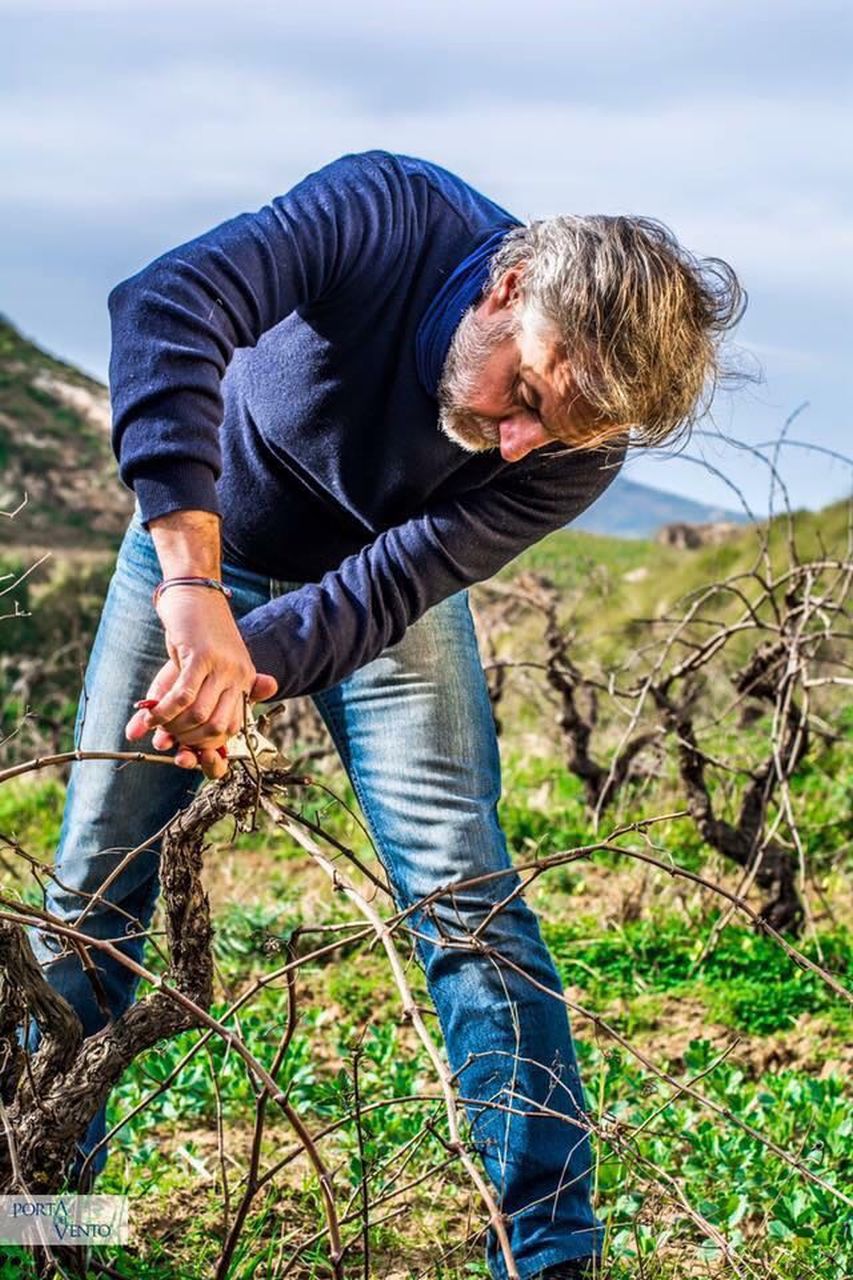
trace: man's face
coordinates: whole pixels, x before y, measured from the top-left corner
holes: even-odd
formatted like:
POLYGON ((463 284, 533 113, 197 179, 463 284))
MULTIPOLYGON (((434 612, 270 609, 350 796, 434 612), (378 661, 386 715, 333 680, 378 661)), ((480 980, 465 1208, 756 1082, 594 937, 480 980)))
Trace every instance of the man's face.
POLYGON ((471 453, 498 449, 506 462, 517 462, 534 450, 557 441, 578 447, 591 442, 600 435, 602 423, 596 422, 591 408, 578 391, 568 362, 557 338, 523 322, 511 304, 492 295, 463 317, 453 338, 443 370, 438 393, 440 427, 449 438, 471 453))

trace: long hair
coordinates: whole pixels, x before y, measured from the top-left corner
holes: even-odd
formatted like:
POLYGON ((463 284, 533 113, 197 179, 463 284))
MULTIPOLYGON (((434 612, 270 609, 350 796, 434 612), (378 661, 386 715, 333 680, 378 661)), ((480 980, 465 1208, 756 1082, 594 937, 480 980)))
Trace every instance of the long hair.
POLYGON ((732 267, 720 258, 696 258, 680 245, 671 231, 660 222, 642 216, 556 216, 511 231, 489 265, 492 288, 509 267, 521 267, 520 296, 525 318, 557 333, 571 364, 575 383, 602 422, 630 428, 634 441, 656 446, 688 432, 693 423, 706 412, 720 379, 738 374, 726 364, 721 351, 723 336, 741 319, 747 296, 732 267))

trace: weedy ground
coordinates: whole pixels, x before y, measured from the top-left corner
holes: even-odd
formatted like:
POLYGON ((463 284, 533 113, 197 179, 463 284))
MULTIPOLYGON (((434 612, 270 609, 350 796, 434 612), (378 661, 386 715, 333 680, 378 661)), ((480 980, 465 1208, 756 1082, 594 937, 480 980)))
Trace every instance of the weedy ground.
MULTIPOLYGON (((672 1280, 738 1275, 695 1215, 726 1237, 743 1276, 791 1280, 841 1280, 853 1274, 851 1220, 840 1201, 768 1149, 762 1138, 786 1151, 830 1186, 853 1196, 853 1103, 849 1091, 853 1028, 848 1007, 737 914, 720 929, 721 903, 704 890, 610 851, 551 869, 529 891, 570 999, 619 1032, 629 1049, 581 1014, 571 1015, 596 1137, 592 1183, 613 1280, 672 1280), (703 1093, 709 1106, 663 1081, 653 1068, 703 1093)), ((458 1164, 446 1164, 441 1103, 417 1097, 437 1092, 425 1052, 404 1020, 384 959, 374 948, 348 945, 342 930, 337 950, 297 970, 298 1023, 281 1075, 292 1104, 314 1131, 353 1111, 355 1065, 362 1113, 322 1141, 346 1224, 347 1277, 366 1274, 358 1208, 365 1178, 373 1201, 368 1274, 393 1280, 484 1278, 481 1208, 458 1164)), ((214 1038, 186 1062, 168 1088, 157 1092, 201 1038, 191 1031, 136 1062, 110 1100, 111 1124, 154 1095, 115 1137, 98 1191, 129 1195, 135 1243, 103 1254, 112 1275, 134 1280, 202 1280, 213 1276, 251 1150, 255 1092, 241 1061, 214 1038)), ((214 832, 205 858, 214 918, 218 1016, 252 983, 280 969, 287 943, 297 926, 345 924, 357 917, 305 852, 268 827, 236 838, 223 823, 214 832)), ((812 924, 798 946, 849 985, 853 979, 853 933, 844 855, 850 844, 852 717, 839 711, 829 736, 802 770, 793 790, 810 861, 812 924)), ((504 731, 502 822, 516 861, 524 863, 589 842, 593 831, 578 781, 567 775, 542 706, 520 687, 525 706, 504 731)), ((228 1274, 235 1280, 284 1274, 315 1280, 330 1276, 321 1197, 304 1155, 287 1161, 256 1199, 228 1274)), ((598 620, 595 641, 602 662, 626 646, 624 572, 675 553, 638 544, 611 544, 597 599, 574 599, 573 615, 598 620)), ((49 860, 61 817, 63 782, 41 779, 0 789, 0 829, 49 860)), ((286 984, 278 978, 262 987, 239 1013, 239 1029, 257 1058, 269 1066, 288 1016, 286 984)), ((738 879, 701 841, 686 818, 655 828, 656 856, 734 889, 738 879)), ((601 828, 679 808, 675 778, 665 767, 657 781, 629 790, 601 828)), ((369 845, 355 821, 322 790, 309 788, 294 797, 306 813, 369 859, 369 845)), ((281 1161, 294 1149, 291 1131, 270 1106, 261 1167, 281 1161)), ((759 720, 747 729, 722 730, 716 750, 744 759, 766 730, 759 720)), ((571 587, 577 571, 553 548, 530 554, 529 562, 571 587)), ((680 592, 710 565, 674 559, 668 585, 680 592)), ((661 608, 659 578, 636 585, 635 614, 661 608)), ((24 1255, 12 1254, 0 1262, 0 1278, 35 1275, 24 1255)), ((4 854, 5 877, 35 903, 38 890, 4 854)), ((600 541, 573 536, 574 562, 602 554, 600 541)), ((323 778, 348 801, 346 782, 331 764, 323 778)), ((301 953, 327 939, 310 934, 298 938, 301 953)), ((409 978, 425 1003, 418 969, 410 964, 409 978)), ((534 624, 513 638, 534 643, 534 624)), ((730 562, 744 551, 721 548, 730 562)))

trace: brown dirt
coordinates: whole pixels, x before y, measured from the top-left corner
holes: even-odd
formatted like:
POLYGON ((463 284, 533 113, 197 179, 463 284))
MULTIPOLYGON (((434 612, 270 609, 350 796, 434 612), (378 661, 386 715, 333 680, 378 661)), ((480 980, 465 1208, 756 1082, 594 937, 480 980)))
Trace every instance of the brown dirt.
MULTIPOLYGON (((187 1170, 187 1183, 171 1188, 167 1198, 149 1194, 132 1203, 130 1213, 134 1243, 144 1247, 144 1240, 153 1240, 175 1249, 175 1264, 179 1265, 181 1243, 190 1227, 196 1230, 201 1222, 210 1238, 223 1239, 218 1140, 215 1129, 193 1128, 171 1132, 154 1129, 163 1153, 187 1170), (191 1144, 192 1162, 180 1151, 191 1144)), ((429 1276, 438 1251, 466 1238, 479 1218, 478 1206, 473 1206, 473 1218, 465 1206, 471 1195, 438 1174, 434 1179, 382 1208, 382 1217, 396 1207, 405 1211, 389 1224, 394 1232, 403 1232, 412 1246, 404 1248, 399 1237, 374 1253, 371 1274, 390 1280, 407 1280, 412 1271, 429 1276), (420 1247, 414 1241, 429 1242, 420 1247)), ((303 1237, 310 1236, 321 1224, 301 1200, 301 1192, 316 1177, 306 1156, 301 1155, 276 1175, 273 1195, 265 1206, 272 1217, 264 1234, 267 1238, 275 1232, 274 1218, 289 1235, 298 1226, 303 1237)), ((229 1125, 226 1134, 226 1161, 233 1208, 240 1202, 242 1174, 248 1165, 252 1142, 252 1127, 229 1125)), ((274 1122, 266 1127, 261 1164, 262 1171, 294 1145, 292 1130, 274 1122)), ((327 1141, 322 1152, 334 1175, 336 1154, 327 1141)), ((336 1182, 339 1214, 346 1200, 343 1179, 336 1182)), ((298 1277, 316 1273, 297 1267, 292 1274, 298 1277)), ((343 1229, 345 1239, 353 1233, 353 1225, 343 1229)), ((482 1250, 475 1246, 473 1256, 478 1259, 482 1250)), ((256 1202, 259 1211, 264 1199, 260 1194, 256 1202)))
MULTIPOLYGON (((679 1073, 685 1069, 685 1056, 691 1041, 702 1038, 711 1042, 714 1054, 723 1053, 733 1042, 737 1042, 727 1061, 737 1064, 755 1078, 783 1070, 794 1069, 822 1078, 832 1075, 849 1075, 853 1069, 853 1045, 838 1045, 839 1035, 829 1029, 824 1019, 816 1015, 803 1013, 791 1029, 768 1036, 748 1035, 708 1020, 707 1009, 700 998, 669 995, 658 998, 653 1022, 630 1036, 631 1041, 661 1069, 679 1073), (826 1050, 828 1043, 835 1047, 830 1056, 826 1050)), ((626 1012, 632 1002, 614 1006, 613 1013, 626 1012)))

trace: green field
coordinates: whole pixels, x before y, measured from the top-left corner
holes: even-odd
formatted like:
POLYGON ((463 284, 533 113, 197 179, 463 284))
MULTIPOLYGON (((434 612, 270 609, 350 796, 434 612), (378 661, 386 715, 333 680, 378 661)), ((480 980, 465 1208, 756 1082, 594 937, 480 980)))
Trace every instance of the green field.
MULTIPOLYGON (((853 1037, 850 1009, 815 973, 800 969, 775 942, 699 885, 630 858, 642 842, 631 832, 607 850, 552 866, 528 891, 566 987, 581 1059, 594 1131, 596 1209, 606 1225, 605 1253, 614 1280, 740 1275, 785 1280, 841 1280, 853 1274, 851 1214, 842 1197, 853 1197, 853 1104, 849 1090, 853 1037)), ((482 1208, 459 1163, 446 1160, 443 1113, 428 1056, 404 1018, 381 949, 345 943, 345 930, 336 951, 298 968, 298 1023, 277 1080, 312 1131, 332 1127, 322 1144, 342 1209, 350 1209, 346 1276, 364 1275, 359 1203, 365 1184, 371 1196, 370 1276, 483 1277, 482 1208), (352 1120, 355 1064, 362 1123, 352 1120)), ((98 1191, 129 1194, 140 1242, 105 1255, 111 1274, 141 1280, 195 1280, 214 1275, 226 1228, 222 1178, 227 1176, 232 1216, 251 1147, 256 1092, 242 1062, 219 1041, 188 1032, 136 1062, 110 1100, 111 1123, 152 1098, 115 1136, 98 1191)), ((236 837, 225 822, 215 828, 205 861, 216 929, 217 1015, 228 1019, 267 1067, 287 1020, 288 992, 278 970, 286 942, 298 926, 340 926, 359 917, 307 853, 260 821, 258 831, 236 837), (257 979, 269 978, 236 1015, 228 1012, 234 1000, 257 979)), ((703 585, 756 564, 755 534, 693 552, 564 531, 546 540, 500 576, 507 583, 525 569, 545 574, 559 589, 575 652, 591 670, 636 673, 649 627, 703 585)), ((525 865, 588 843, 616 826, 684 808, 676 771, 666 759, 653 778, 629 785, 595 832, 579 779, 567 772, 552 708, 535 668, 511 670, 502 704, 503 822, 516 861, 525 865)), ((36 741, 67 748, 80 660, 109 570, 98 557, 35 574, 16 594, 29 616, 0 626, 0 654, 12 688, 29 660, 66 645, 64 660, 4 703, 5 762, 23 758, 36 741)), ((853 973, 849 867, 853 717, 831 690, 818 708, 825 728, 792 783, 792 803, 807 846, 809 921, 796 947, 850 987, 853 973)), ((304 1155, 289 1160, 256 1198, 228 1274, 234 1277, 331 1276, 320 1191, 304 1155)), ((63 778, 37 775, 0 786, 0 831, 49 863, 61 818, 63 778)), ((734 890, 740 874, 703 843, 690 819, 679 817, 654 826, 655 858, 734 890)), ((800 555, 845 554, 848 512, 842 505, 795 521, 800 555)), ((369 862, 373 856, 357 823, 325 790, 311 786, 298 796, 305 812, 369 862)), ((757 716, 746 728, 723 723, 711 737, 716 757, 743 762, 762 749, 769 723, 757 716)), ((534 615, 521 615, 494 641, 499 656, 542 662, 542 627, 534 615)), ((262 1167, 292 1150, 294 1135, 271 1106, 262 1149, 262 1167)), ((3 855, 5 892, 39 902, 38 889, 8 849, 3 855)), ((349 804, 353 798, 336 764, 324 759, 311 770, 349 804)), ((599 750, 606 755, 617 735, 618 715, 603 712, 599 750)), ((788 537, 782 521, 771 534, 769 561, 781 565, 788 537)), ((713 600, 717 616, 734 616, 738 602, 725 591, 713 600)), ((29 1274, 21 1256, 0 1264, 2 1278, 29 1274)), ((478 596, 482 626, 489 627, 495 599, 486 590, 478 596)), ((723 811, 735 803, 721 774, 713 792, 723 811)), ((412 966, 408 977, 425 1002, 420 973, 412 966)))

